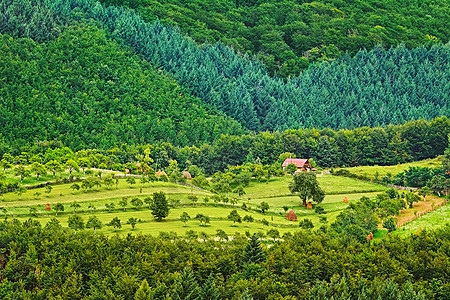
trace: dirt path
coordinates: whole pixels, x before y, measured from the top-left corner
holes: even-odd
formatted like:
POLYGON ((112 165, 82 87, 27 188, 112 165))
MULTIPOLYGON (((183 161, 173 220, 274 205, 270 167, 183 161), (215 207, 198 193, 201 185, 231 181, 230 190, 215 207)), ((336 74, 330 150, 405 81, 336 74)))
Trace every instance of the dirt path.
POLYGON ((420 201, 414 204, 413 208, 402 210, 401 215, 394 217, 398 220, 397 227, 400 227, 407 223, 411 222, 411 221, 424 215, 447 203, 447 200, 433 195, 426 196, 426 201, 420 201))

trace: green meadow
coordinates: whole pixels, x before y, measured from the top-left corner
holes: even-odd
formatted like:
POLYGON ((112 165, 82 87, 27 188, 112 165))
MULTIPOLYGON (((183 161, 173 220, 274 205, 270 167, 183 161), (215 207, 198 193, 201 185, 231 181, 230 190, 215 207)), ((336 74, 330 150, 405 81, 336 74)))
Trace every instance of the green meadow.
POLYGON ((108 188, 104 186, 94 187, 88 191, 71 189, 72 183, 53 185, 50 193, 46 193, 46 188, 30 189, 20 197, 15 193, 4 194, 5 199, 0 206, 4 208, 4 217, 17 218, 22 221, 32 218, 44 225, 52 218, 56 218, 64 226, 68 226, 68 217, 75 213, 81 216, 85 222, 95 214, 104 225, 98 232, 109 234, 148 234, 157 235, 161 232, 173 232, 179 235, 185 235, 187 231, 203 232, 213 236, 219 228, 229 234, 251 232, 249 233, 264 232, 275 227, 282 234, 299 228, 299 221, 305 218, 311 219, 315 227, 333 222, 337 215, 349 204, 342 201, 346 197, 351 202, 356 201, 363 196, 373 197, 378 193, 384 190, 384 186, 343 177, 328 175, 318 175, 318 181, 327 194, 321 206, 325 209, 326 222, 321 223, 318 215, 314 210, 303 207, 298 196, 290 194, 288 186, 293 177, 287 176, 272 179, 269 183, 252 180, 241 198, 233 194, 228 195, 238 199, 236 204, 213 202, 211 192, 191 188, 176 184, 158 182, 141 184, 139 180, 131 187, 124 178, 119 179, 118 184, 108 188), (160 222, 156 222, 146 202, 138 209, 131 204, 131 200, 136 197, 142 200, 159 191, 165 192, 170 203, 174 204, 167 218, 160 222), (245 222, 233 224, 227 217, 233 209, 237 210, 240 216, 251 215, 255 221, 250 223, 245 222), (198 213, 210 216, 210 222, 202 227, 195 217, 198 213), (296 212, 298 219, 295 223, 285 219, 286 211, 291 209, 296 212), (115 230, 106 224, 116 217, 121 220, 122 227, 115 230), (269 210, 262 215, 258 207, 262 201, 269 203, 269 210), (134 230, 127 224, 128 218, 137 218, 138 222, 134 230), (180 217, 183 212, 188 213, 191 218, 185 226, 180 217), (56 213, 54 208, 57 203, 64 204, 64 211, 56 213), (194 203, 189 199, 189 195, 197 195, 198 201, 194 203), (123 198, 127 199, 128 204, 124 207, 119 204, 123 198), (48 202, 51 211, 44 210, 48 202), (79 204, 77 208, 70 206, 75 202, 79 204), (267 221, 269 225, 264 225, 263 220, 267 221), (205 196, 210 202, 204 202, 205 196), (113 204, 114 208, 109 207, 113 204))
POLYGON ((394 165, 390 166, 377 166, 379 165, 371 166, 362 166, 347 168, 343 168, 353 173, 351 174, 362 175, 374 179, 375 179, 375 175, 378 171, 378 178, 380 179, 388 173, 389 173, 393 176, 411 167, 419 167, 442 168, 442 160, 443 156, 439 156, 432 159, 428 159, 420 161, 401 164, 394 165))

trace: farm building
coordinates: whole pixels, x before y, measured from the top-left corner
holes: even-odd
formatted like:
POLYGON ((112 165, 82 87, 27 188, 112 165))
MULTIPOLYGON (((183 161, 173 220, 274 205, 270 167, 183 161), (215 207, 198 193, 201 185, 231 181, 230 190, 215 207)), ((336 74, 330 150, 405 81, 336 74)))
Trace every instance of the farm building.
POLYGON ((282 165, 284 171, 289 164, 294 164, 297 166, 297 170, 296 172, 310 171, 314 171, 317 169, 312 168, 312 167, 308 159, 307 159, 287 158, 282 165))

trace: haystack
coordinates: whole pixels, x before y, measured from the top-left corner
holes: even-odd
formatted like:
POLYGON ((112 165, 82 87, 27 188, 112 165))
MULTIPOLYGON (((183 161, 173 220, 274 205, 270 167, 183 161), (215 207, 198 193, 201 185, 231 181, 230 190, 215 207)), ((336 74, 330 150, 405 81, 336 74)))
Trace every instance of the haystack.
POLYGON ((287 213, 286 218, 288 220, 293 221, 297 221, 297 217, 294 211, 292 209, 287 213))
POLYGON ((312 209, 312 202, 308 202, 307 205, 307 209, 312 209))
POLYGON ((184 176, 187 180, 191 180, 192 178, 191 174, 187 171, 183 171, 182 176, 183 178, 184 176))
POLYGON ((348 203, 348 199, 346 196, 343 200, 343 203, 348 203))
POLYGON ((155 173, 155 176, 159 178, 160 177, 163 175, 165 175, 167 178, 167 174, 163 171, 159 171, 155 173))
POLYGON ((50 211, 51 209, 51 207, 49 203, 47 203, 45 209, 46 211, 50 211))

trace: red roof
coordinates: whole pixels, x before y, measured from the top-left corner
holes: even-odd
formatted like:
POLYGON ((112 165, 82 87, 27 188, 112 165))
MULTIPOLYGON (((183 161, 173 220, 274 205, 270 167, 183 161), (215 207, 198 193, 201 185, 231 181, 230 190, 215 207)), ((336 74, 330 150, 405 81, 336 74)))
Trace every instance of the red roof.
POLYGON ((292 158, 288 158, 283 162, 282 167, 287 167, 288 165, 292 163, 296 165, 298 169, 299 168, 302 168, 307 161, 308 163, 308 159, 302 159, 292 158))

